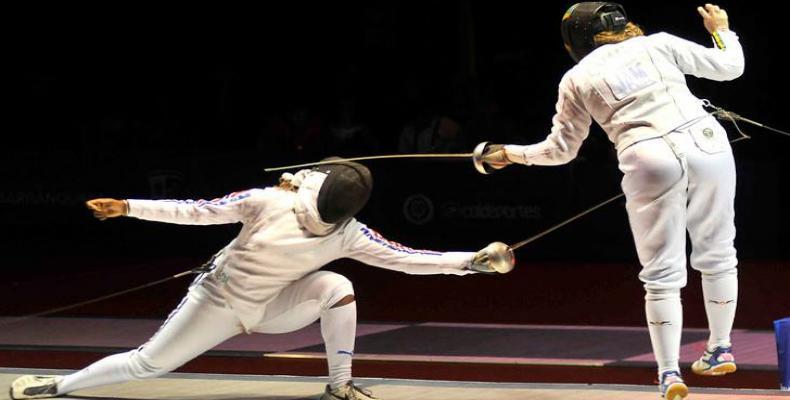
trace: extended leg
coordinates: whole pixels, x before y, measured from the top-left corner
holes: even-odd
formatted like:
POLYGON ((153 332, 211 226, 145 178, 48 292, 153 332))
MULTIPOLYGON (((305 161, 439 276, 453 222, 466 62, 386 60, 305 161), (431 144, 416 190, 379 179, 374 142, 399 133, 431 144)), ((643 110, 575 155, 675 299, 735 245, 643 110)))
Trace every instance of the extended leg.
POLYGON ((233 336, 242 332, 242 327, 230 309, 217 306, 210 303, 200 288, 195 288, 187 295, 179 306, 173 311, 157 333, 145 344, 139 348, 128 352, 113 355, 98 361, 82 370, 67 376, 58 384, 58 395, 86 388, 124 382, 130 380, 156 377, 173 370, 191 359, 233 336))

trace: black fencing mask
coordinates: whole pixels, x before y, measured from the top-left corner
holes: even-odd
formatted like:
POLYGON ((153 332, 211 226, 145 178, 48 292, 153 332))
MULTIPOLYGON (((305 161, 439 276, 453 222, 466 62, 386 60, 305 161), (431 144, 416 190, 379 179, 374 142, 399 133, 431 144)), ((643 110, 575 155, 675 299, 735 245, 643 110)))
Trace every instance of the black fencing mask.
POLYGON ((578 62, 597 47, 593 39, 597 33, 608 31, 618 32, 623 31, 629 21, 623 8, 620 4, 607 2, 582 2, 571 6, 562 18, 561 31, 565 47, 574 61, 578 62))
MULTIPOLYGON (((320 188, 317 200, 317 209, 322 221, 329 224, 341 223, 353 217, 364 207, 370 196, 373 182, 371 174, 367 167, 358 163, 339 161, 338 163, 318 165, 313 170, 328 175, 320 188)), ((325 161, 334 159, 330 158, 325 161)))

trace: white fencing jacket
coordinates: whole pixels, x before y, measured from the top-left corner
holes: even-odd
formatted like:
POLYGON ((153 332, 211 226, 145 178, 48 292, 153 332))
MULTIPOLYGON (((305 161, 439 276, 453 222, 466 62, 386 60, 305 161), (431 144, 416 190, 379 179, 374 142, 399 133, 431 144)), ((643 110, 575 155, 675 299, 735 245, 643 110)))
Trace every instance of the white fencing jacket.
POLYGON ((213 200, 129 200, 129 216, 147 220, 181 224, 204 225, 242 222, 243 226, 238 236, 225 247, 215 261, 216 269, 201 282, 212 293, 221 295, 236 313, 247 331, 258 325, 269 302, 286 286, 336 259, 349 257, 371 265, 412 274, 449 274, 462 275, 473 272, 467 269, 476 253, 466 252, 441 252, 412 249, 384 238, 377 232, 354 219, 349 220, 327 235, 316 236, 303 229, 297 220, 294 210, 297 200, 297 193, 272 187, 235 193, 213 200))
POLYGON ((708 48, 667 33, 662 33, 632 38, 616 44, 604 45, 594 50, 564 75, 559 85, 559 93, 551 132, 543 142, 527 146, 509 145, 504 148, 509 159, 522 164, 553 165, 564 164, 575 158, 584 139, 588 136, 591 118, 598 123, 619 152, 638 141, 658 137, 691 124, 707 116, 700 100, 689 91, 685 81, 685 74, 720 81, 731 80, 741 75, 744 69, 744 55, 736 33, 728 30, 717 31, 718 44, 714 39, 714 48, 708 48))

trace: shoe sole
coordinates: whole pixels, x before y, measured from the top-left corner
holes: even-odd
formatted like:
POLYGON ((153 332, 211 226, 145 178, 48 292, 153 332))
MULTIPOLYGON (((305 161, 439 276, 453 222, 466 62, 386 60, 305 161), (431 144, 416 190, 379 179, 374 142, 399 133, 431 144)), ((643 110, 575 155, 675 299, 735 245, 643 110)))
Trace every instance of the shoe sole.
POLYGON ((664 397, 668 400, 681 400, 685 399, 688 395, 688 387, 683 383, 677 383, 670 385, 666 392, 664 397))
POLYGON ((719 376, 728 374, 733 373, 737 371, 737 367, 735 363, 731 363, 723 363, 707 369, 701 370, 696 369, 692 368, 692 372, 698 375, 705 376, 719 376))

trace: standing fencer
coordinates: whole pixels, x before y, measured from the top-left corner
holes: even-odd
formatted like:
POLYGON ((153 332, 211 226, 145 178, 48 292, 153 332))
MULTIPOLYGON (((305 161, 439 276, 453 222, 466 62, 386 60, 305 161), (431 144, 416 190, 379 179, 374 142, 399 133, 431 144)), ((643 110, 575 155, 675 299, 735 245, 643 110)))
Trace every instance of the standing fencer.
POLYGON ((644 282, 646 317, 658 369, 661 395, 673 400, 686 397, 688 390, 681 377, 678 363, 682 324, 680 289, 686 285, 686 233, 688 229, 692 245, 691 266, 701 272, 704 297, 710 333, 706 351, 692 366, 692 371, 701 375, 721 375, 736 371, 730 338, 737 301, 737 281, 734 216, 735 174, 734 160, 725 130, 702 108, 702 102, 688 90, 684 74, 723 82, 740 77, 744 68, 744 56, 736 34, 729 29, 727 12, 715 5, 708 4, 697 9, 707 30, 713 37, 714 47, 707 48, 666 33, 645 36, 641 28, 629 21, 621 4, 602 2, 586 2, 573 5, 562 18, 561 29, 566 49, 577 63, 561 80, 551 132, 545 140, 533 145, 489 145, 484 152, 484 161, 495 170, 514 162, 527 165, 556 165, 566 163, 575 158, 593 119, 601 126, 616 147, 629 220, 642 268, 639 278, 644 282))
POLYGON ((356 328, 356 305, 351 281, 336 273, 317 270, 332 260, 348 257, 376 266, 412 274, 447 274, 462 275, 474 272, 507 272, 514 262, 510 248, 493 244, 477 253, 416 250, 388 240, 353 218, 369 199, 373 178, 367 168, 357 163, 345 162, 325 165, 291 174, 284 174, 278 186, 235 193, 211 201, 137 200, 96 199, 86 202, 96 217, 102 219, 124 216, 170 223, 204 225, 242 222, 243 226, 238 236, 212 258, 212 271, 199 276, 190 287, 187 295, 152 338, 138 349, 109 356, 71 375, 54 377, 24 376, 12 382, 11 397, 17 399, 53 397, 81 389, 159 376, 174 369, 228 339, 242 333, 286 333, 305 327, 320 318, 320 328, 326 347, 329 381, 321 400, 373 399, 373 394, 352 384, 351 368, 356 328))

